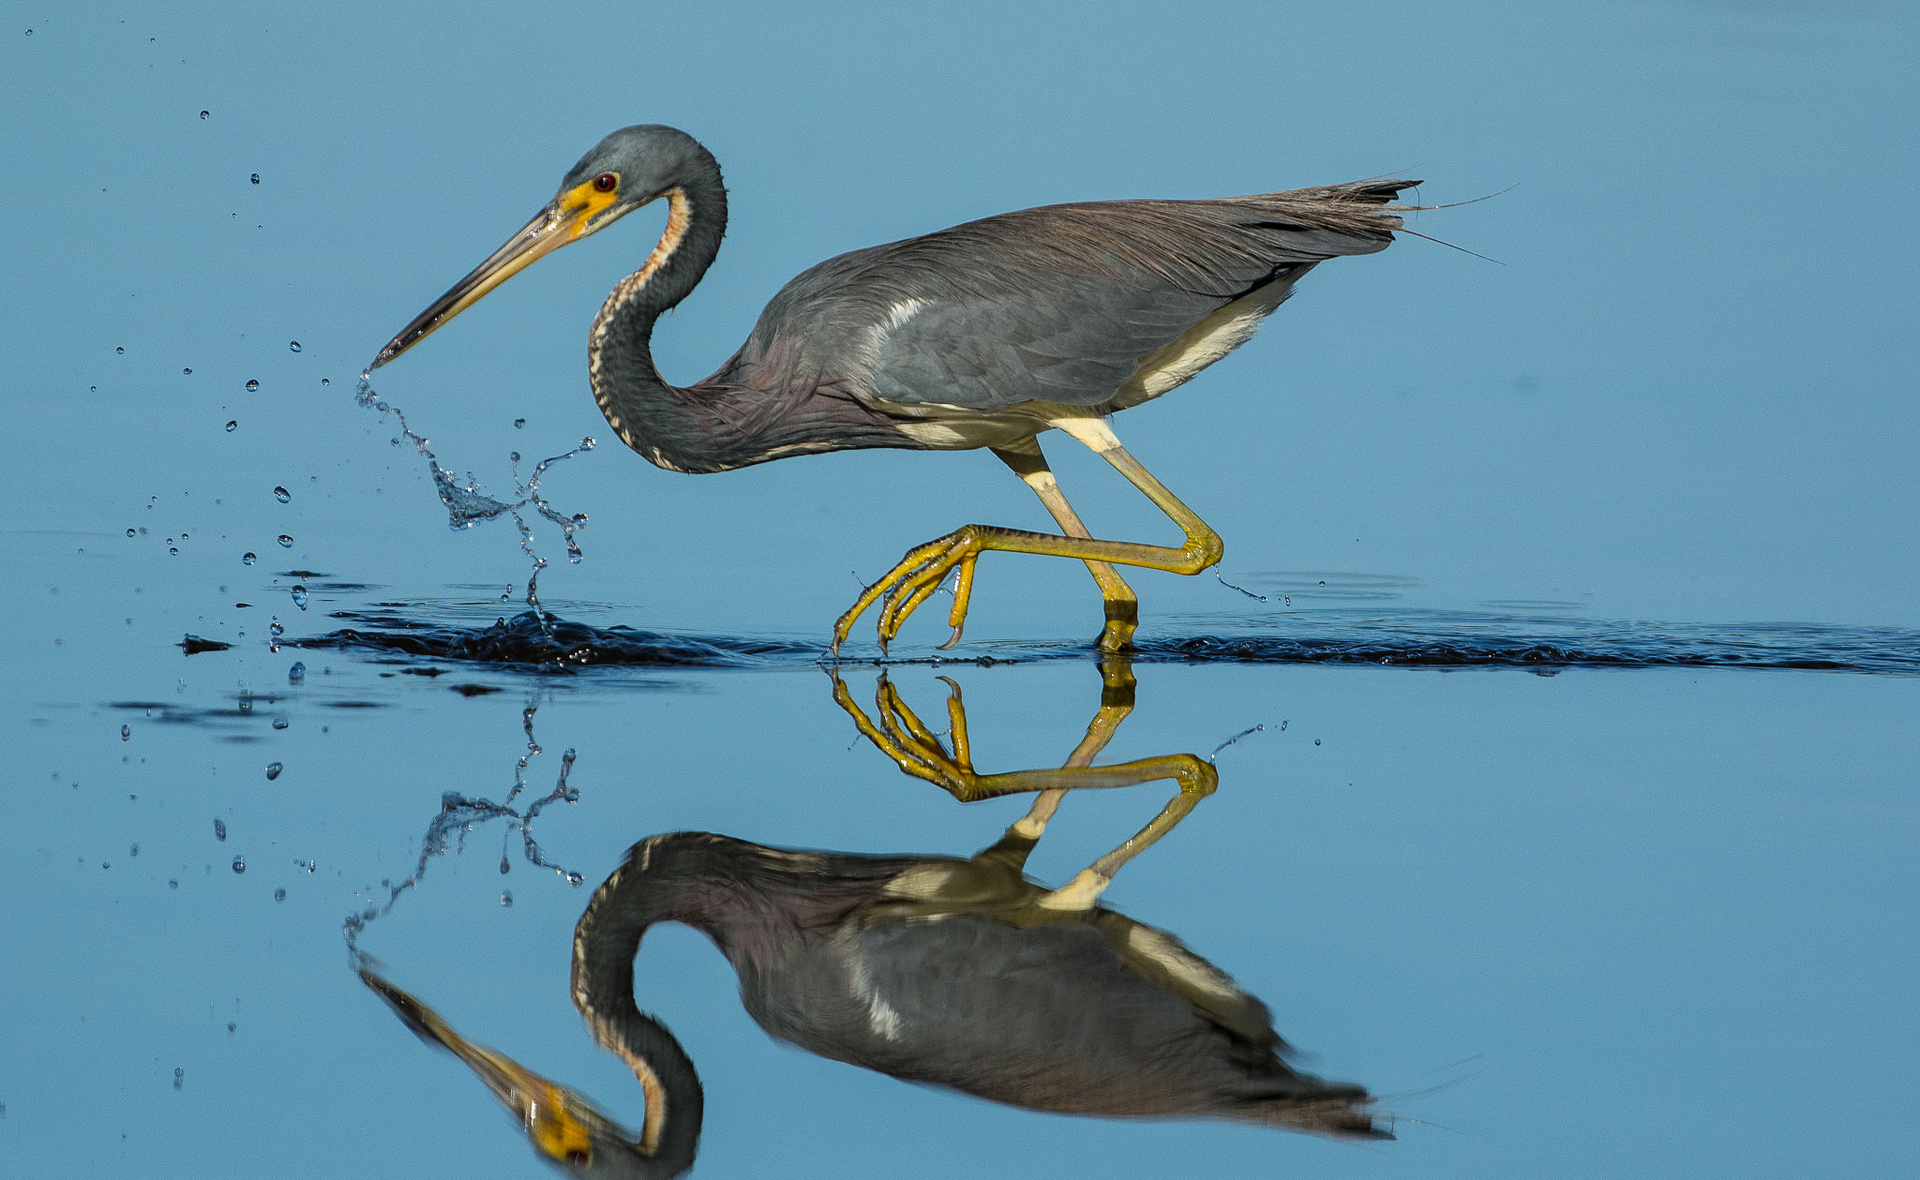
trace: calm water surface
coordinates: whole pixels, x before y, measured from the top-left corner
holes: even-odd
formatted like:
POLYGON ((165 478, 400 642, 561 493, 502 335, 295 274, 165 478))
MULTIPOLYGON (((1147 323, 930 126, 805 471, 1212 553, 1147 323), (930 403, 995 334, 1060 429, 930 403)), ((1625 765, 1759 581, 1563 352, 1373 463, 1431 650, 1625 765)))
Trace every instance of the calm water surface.
MULTIPOLYGON (((831 619, 905 547, 969 521, 1037 526, 1039 506, 983 455, 844 454, 694 480, 660 473, 613 443, 586 393, 580 343, 606 288, 644 257, 659 221, 633 223, 530 270, 390 369, 379 384, 457 477, 504 501, 533 462, 599 434, 603 445, 548 471, 543 493, 590 519, 575 566, 551 523, 534 521, 543 597, 592 666, 541 668, 538 629, 521 625, 529 563, 506 519, 450 531, 421 459, 351 393, 371 352, 547 199, 566 165, 616 125, 665 120, 700 135, 727 168, 736 214, 720 264, 659 335, 662 366, 685 382, 728 355, 779 282, 828 254, 1048 200, 1244 192, 1410 170, 1430 204, 1513 191, 1418 223, 1504 266, 1419 241, 1321 268, 1257 341, 1183 391, 1118 419, 1120 437, 1227 537, 1226 580, 1145 576, 1136 702, 1099 761, 1212 755, 1220 788, 1120 873, 1105 902, 1177 937, 1263 1000, 1306 1071, 1368 1086, 1398 1140, 1358 1145, 1216 1122, 1133 1122, 1048 1116, 910 1084, 779 1046, 747 1018, 725 959, 685 927, 648 935, 636 990, 697 1063, 708 1101, 697 1175, 1836 1176, 1910 1175, 1920 911, 1920 502, 1913 479, 1913 226, 1873 203, 1912 188, 1914 16, 1906 7, 1697 4, 1340 11, 1239 6, 1169 27, 1165 8, 989 6, 965 13, 597 8, 547 28, 445 7, 20 14, 0 36, 15 280, 0 290, 11 510, 0 523, 0 697, 12 766, 0 1026, 0 1173, 129 1176, 541 1175, 523 1135, 458 1061, 425 1048, 354 975, 345 935, 462 1032, 640 1122, 634 1077, 590 1040, 567 996, 572 930, 590 893, 645 836, 694 829, 780 847, 967 856, 995 842, 1027 799, 960 804, 865 739, 816 658, 831 619)), ((952 680, 982 772, 1059 766, 1102 708, 1095 598, 1077 566, 1010 557, 982 567, 967 644, 936 666, 937 600, 885 672, 930 732, 946 732, 952 680)), ((1056 886, 1142 826, 1172 794, 1161 782, 1068 795, 1027 869, 1056 886)), ((1061 478, 1097 532, 1153 540, 1167 529, 1093 458, 1051 446, 1061 478)), ((876 718, 879 669, 864 643, 841 670, 848 702, 876 718)))

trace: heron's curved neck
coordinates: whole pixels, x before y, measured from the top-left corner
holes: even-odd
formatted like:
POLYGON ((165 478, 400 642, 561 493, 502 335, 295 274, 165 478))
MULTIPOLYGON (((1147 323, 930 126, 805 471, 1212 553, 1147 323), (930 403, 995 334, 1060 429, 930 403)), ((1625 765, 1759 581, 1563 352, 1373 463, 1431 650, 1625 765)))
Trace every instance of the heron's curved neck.
POLYGON ((705 153, 666 194, 670 212, 662 236, 642 267, 616 285, 593 322, 589 346, 589 367, 594 393, 611 425, 629 445, 641 450, 637 423, 645 419, 649 407, 680 392, 662 379, 651 357, 650 336, 658 316, 681 302, 697 285, 717 255, 727 224, 726 192, 717 163, 705 153))
POLYGON ((599 888, 576 927, 572 971, 572 997, 597 1042, 626 1061, 642 1085, 646 1100, 644 1129, 637 1149, 661 1165, 664 1175, 676 1175, 693 1164, 702 1125, 704 1094, 692 1061, 664 1025, 639 1011, 633 998, 633 962, 646 929, 656 922, 681 918, 682 904, 672 881, 656 875, 631 859, 599 888))

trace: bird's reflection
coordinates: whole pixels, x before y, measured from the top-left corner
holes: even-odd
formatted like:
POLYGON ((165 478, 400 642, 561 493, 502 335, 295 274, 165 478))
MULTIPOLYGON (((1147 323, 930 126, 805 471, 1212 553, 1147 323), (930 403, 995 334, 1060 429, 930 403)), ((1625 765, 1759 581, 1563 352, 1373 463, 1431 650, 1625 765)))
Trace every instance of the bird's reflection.
POLYGON ((1291 1068, 1265 1005, 1171 934, 1096 904, 1118 867, 1173 827, 1216 782, 1212 765, 1187 753, 1098 768, 1089 765, 1131 706, 1132 676, 1122 664, 1107 666, 1101 709, 1065 768, 981 775, 971 770, 964 710, 956 685, 949 702, 953 748, 944 747, 883 679, 873 722, 836 679, 835 696, 866 734, 910 773, 939 783, 963 800, 1037 790, 1037 803, 992 846, 971 857, 860 854, 774 848, 709 833, 673 832, 642 840, 597 890, 575 930, 572 997, 597 1042, 626 1061, 643 1085, 647 1112, 639 1134, 626 1131, 582 1096, 458 1035, 425 1006, 363 966, 362 976, 423 1039, 453 1051, 515 1112, 540 1156, 571 1171, 672 1177, 692 1165, 701 1124, 702 1090, 692 1063, 666 1028, 634 1002, 634 961, 648 928, 677 921, 706 933, 733 965, 747 1013, 769 1034, 825 1057, 1033 1110, 1099 1116, 1217 1117, 1341 1137, 1385 1138, 1363 1086, 1325 1081, 1291 1068), (1145 829, 1056 890, 1029 879, 1022 870, 1065 790, 1159 780, 1177 781, 1180 792, 1145 829))

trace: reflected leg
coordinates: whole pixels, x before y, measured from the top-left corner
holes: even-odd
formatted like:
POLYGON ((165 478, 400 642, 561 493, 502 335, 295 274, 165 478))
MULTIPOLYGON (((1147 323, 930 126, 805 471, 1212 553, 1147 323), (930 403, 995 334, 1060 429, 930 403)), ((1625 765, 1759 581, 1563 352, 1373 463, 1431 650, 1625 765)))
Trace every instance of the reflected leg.
POLYGON ((962 803, 1030 791, 1040 792, 1033 806, 996 844, 975 857, 1008 861, 1016 869, 1024 863, 1067 790, 1123 787, 1170 778, 1180 790, 1144 828, 1059 889, 1042 897, 1039 906, 1059 910, 1090 909, 1121 867, 1172 829, 1218 784, 1213 766, 1191 754, 1164 755, 1103 767, 1089 765, 1133 708, 1135 682, 1126 660, 1103 661, 1103 704, 1064 767, 981 775, 972 766, 964 706, 957 683, 945 677, 950 688, 948 705, 953 747, 950 755, 882 673, 876 692, 877 725, 855 703, 837 673, 833 676, 835 698, 863 734, 904 772, 940 786, 962 803))

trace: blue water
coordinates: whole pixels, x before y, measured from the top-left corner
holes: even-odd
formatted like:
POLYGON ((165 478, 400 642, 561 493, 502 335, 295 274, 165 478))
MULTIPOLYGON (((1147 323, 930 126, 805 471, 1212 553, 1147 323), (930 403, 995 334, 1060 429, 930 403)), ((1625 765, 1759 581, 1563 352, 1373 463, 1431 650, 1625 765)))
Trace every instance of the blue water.
MULTIPOLYGON (((1142 574, 1137 702, 1099 761, 1212 755, 1220 789, 1118 876, 1106 901, 1177 936, 1265 1001, 1307 1070, 1368 1085, 1398 1140, 1361 1146, 1220 1123, 1070 1119, 995 1106, 782 1049, 746 1018, 724 959, 682 927, 647 936, 637 998, 685 1043, 708 1092, 698 1176, 1267 1175, 1904 1177, 1920 939, 1920 574, 1913 221, 1881 207, 1914 187, 1916 17, 1909 6, 1698 3, 1599 6, 976 5, 963 8, 596 5, 541 15, 437 5, 25 11, 0 36, 11 245, 0 310, 6 414, 0 695, 12 781, 0 1025, 0 1175, 541 1175, 524 1137, 460 1063, 424 1048, 353 973, 347 938, 459 1029, 639 1123, 639 1086, 589 1039, 567 997, 572 928, 590 892, 644 836, 697 829, 784 847, 967 856, 996 840, 1027 800, 959 804, 873 747, 835 695, 831 621, 908 547, 969 522, 1043 528, 1042 508, 988 456, 855 452, 682 478, 607 444, 530 474, 605 429, 583 379, 586 323, 659 232, 654 210, 529 269, 378 376, 434 459, 355 399, 354 379, 383 342, 537 209, 578 154, 619 124, 663 120, 700 136, 726 169, 735 216, 715 270, 658 332, 661 368, 684 384, 732 352, 779 283, 830 254, 1025 205, 1116 196, 1210 196, 1389 174, 1421 175, 1427 212, 1414 226, 1498 263, 1415 239, 1318 269, 1255 341, 1184 389, 1116 418, 1119 437, 1227 539, 1220 579, 1142 574)), ((1096 596, 1077 564, 996 554, 981 564, 964 645, 947 653, 937 598, 884 658, 864 628, 841 653, 842 699, 877 718, 881 674, 935 735, 957 688, 981 772, 1059 766, 1103 705, 1096 596)), ((1157 784, 1069 795, 1028 869, 1056 886, 1140 827, 1170 796, 1157 784)), ((1093 456, 1046 439, 1060 481, 1097 534, 1166 542, 1172 528, 1093 456)))

